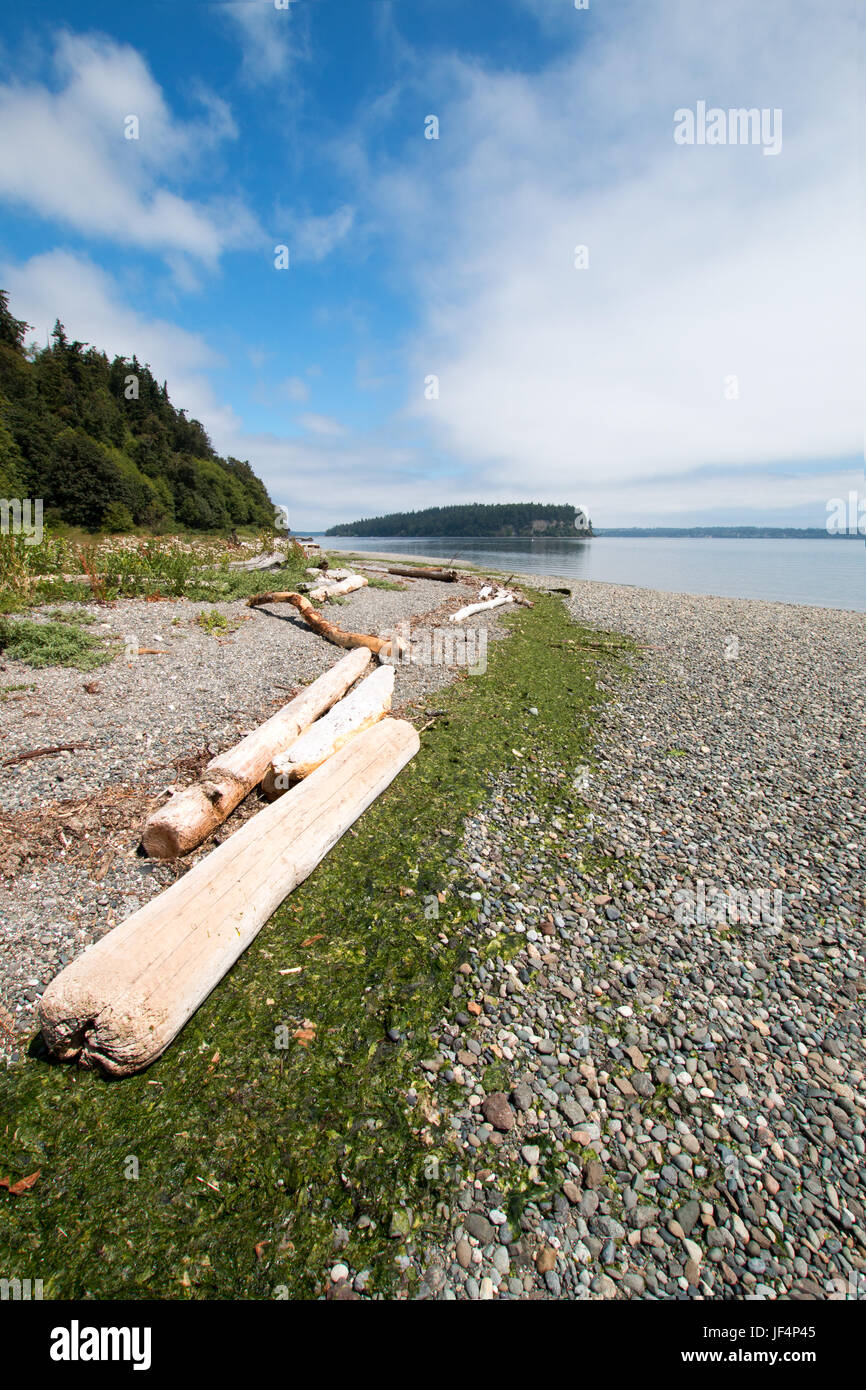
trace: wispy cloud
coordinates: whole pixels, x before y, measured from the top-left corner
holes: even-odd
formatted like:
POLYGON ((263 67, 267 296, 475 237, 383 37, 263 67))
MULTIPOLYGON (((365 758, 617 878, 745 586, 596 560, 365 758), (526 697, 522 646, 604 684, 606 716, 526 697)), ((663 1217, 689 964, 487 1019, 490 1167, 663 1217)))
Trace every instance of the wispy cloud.
POLYGON ((343 205, 330 214, 319 216, 303 216, 293 212, 277 211, 277 225, 285 229, 293 260, 302 263, 307 262, 318 263, 325 259, 349 235, 355 220, 355 208, 349 205, 343 205))
POLYGON ((46 83, 10 81, 0 86, 0 197, 91 237, 189 258, 212 266, 226 248, 253 243, 259 235, 255 218, 236 199, 202 203, 182 196, 172 188, 211 157, 215 146, 238 135, 228 105, 214 94, 198 90, 203 113, 199 119, 183 121, 173 115, 143 58, 132 47, 98 35, 78 36, 64 32, 57 41, 54 57, 55 88, 46 83), (125 138, 133 130, 139 138, 125 138))
POLYGON ((313 413, 304 413, 299 418, 299 423, 307 430, 316 435, 328 438, 335 438, 344 436, 347 432, 344 426, 333 418, 325 415, 313 413))
POLYGON ((241 44, 242 52, 242 73, 246 80, 254 84, 271 82, 286 74, 302 42, 291 3, 286 7, 277 8, 272 0, 234 0, 220 7, 221 12, 231 24, 241 44))

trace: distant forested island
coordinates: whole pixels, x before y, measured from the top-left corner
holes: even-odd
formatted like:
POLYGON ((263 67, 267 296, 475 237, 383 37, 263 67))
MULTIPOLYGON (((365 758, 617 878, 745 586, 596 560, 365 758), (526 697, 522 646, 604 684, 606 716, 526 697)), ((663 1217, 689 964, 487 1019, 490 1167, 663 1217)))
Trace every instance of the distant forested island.
POLYGON ((533 503, 487 504, 479 503, 430 508, 418 511, 394 513, 333 526, 325 534, 329 536, 381 536, 416 537, 431 536, 465 537, 570 536, 592 534, 589 519, 583 510, 572 505, 553 505, 533 503))
POLYGON ((46 519, 94 530, 128 531, 137 525, 159 533, 179 527, 203 530, 222 530, 244 525, 269 526, 276 514, 264 485, 247 462, 217 455, 203 426, 170 403, 166 384, 159 385, 148 366, 133 358, 115 356, 112 360, 96 348, 69 338, 58 320, 48 347, 24 347, 28 325, 10 313, 7 294, 0 290, 0 497, 43 498, 46 519))

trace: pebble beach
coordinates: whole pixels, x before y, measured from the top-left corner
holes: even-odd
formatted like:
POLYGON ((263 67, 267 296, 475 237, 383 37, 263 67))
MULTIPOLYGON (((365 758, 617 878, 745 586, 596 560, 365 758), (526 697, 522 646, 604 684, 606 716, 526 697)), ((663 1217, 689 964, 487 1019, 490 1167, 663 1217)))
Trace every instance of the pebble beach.
POLYGON ((454 1016, 443 1020, 426 1071, 443 1093, 456 1082, 464 1103, 442 1110, 468 1160, 448 1240, 417 1257, 422 1297, 453 1299, 862 1299, 866 1293, 866 1193, 863 1182, 866 805, 866 619, 860 614, 749 601, 669 594, 598 583, 577 585, 568 605, 583 624, 632 637, 638 646, 629 676, 609 692, 592 766, 571 769, 591 814, 583 823, 556 822, 552 847, 516 772, 495 788, 488 809, 468 826, 460 862, 476 886, 482 932, 514 931, 523 939, 516 955, 465 965, 454 986, 454 1016), (523 1166, 541 1195, 516 1220, 509 1215, 485 1154, 523 1166), (616 873, 586 867, 589 846, 604 849, 616 873), (481 1079, 493 1063, 509 1078, 491 1093, 481 1079))

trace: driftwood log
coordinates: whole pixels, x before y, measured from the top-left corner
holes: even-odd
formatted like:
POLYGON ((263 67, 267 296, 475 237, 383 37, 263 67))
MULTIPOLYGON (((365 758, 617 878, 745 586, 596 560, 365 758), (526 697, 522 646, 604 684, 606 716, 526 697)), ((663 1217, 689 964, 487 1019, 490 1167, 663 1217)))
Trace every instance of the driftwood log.
POLYGON ((273 757, 291 745, 310 724, 342 697, 364 671, 370 660, 369 654, 358 651, 344 657, 268 720, 231 749, 211 760, 204 770, 203 779, 180 792, 148 817, 142 837, 144 849, 154 858, 173 858, 194 848, 210 835, 262 779, 273 757))
POLYGON ((307 598, 297 592, 287 591, 275 591, 252 596, 247 601, 247 606, 256 607, 269 603, 289 603, 296 607, 309 626, 321 636, 338 646, 348 649, 364 647, 383 658, 391 655, 391 644, 389 640, 369 635, 345 631, 329 621, 313 607, 307 598))
POLYGON ((351 741, 290 794, 269 805, 171 886, 84 952, 49 983, 38 1008, 46 1045, 61 1058, 120 1077, 143 1069, 160 1055, 257 934, 282 900, 310 873, 346 831, 419 750, 419 736, 407 722, 386 719, 351 741))
POLYGON ((502 590, 492 598, 472 604, 467 605, 450 616, 450 622, 458 622, 479 612, 496 608, 516 601, 513 592, 502 590))
POLYGON ((390 566, 387 571, 389 574, 449 582, 457 582, 457 572, 453 569, 447 569, 431 567, 397 566, 390 566))
POLYGON ((369 581, 366 577, 351 573, 348 577, 337 582, 324 584, 310 591, 309 598, 316 603, 334 596, 338 596, 353 592, 368 585, 369 581))
POLYGON ((289 748, 274 758, 263 779, 262 788, 268 799, 273 800, 297 782, 305 778, 349 741, 380 720, 390 711, 393 693, 395 674, 393 665, 386 665, 379 668, 357 685, 355 689, 313 725, 289 748))
POLYGON ((326 566, 308 567, 306 573, 310 575, 326 582, 334 581, 335 582, 348 578, 352 572, 347 569, 332 569, 326 566))
POLYGON ((230 568, 245 571, 253 572, 263 570, 283 568, 286 564, 286 554, 282 552, 272 552, 244 560, 230 562, 230 568))

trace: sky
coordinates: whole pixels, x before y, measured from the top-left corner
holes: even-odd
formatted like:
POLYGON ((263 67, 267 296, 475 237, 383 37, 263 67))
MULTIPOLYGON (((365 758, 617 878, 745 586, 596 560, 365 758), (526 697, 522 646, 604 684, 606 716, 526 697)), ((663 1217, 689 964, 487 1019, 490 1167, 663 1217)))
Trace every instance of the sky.
POLYGON ((825 525, 828 502, 863 487, 863 267, 857 155, 863 117, 858 101, 856 0, 731 0, 712 6, 686 0, 424 0, 147 0, 130 6, 111 0, 33 0, 6 11, 0 50, 0 284, 41 343, 59 316, 70 336, 149 363, 177 405, 203 422, 219 452, 249 459, 298 532, 386 512, 470 501, 537 501, 586 505, 596 526, 727 524, 825 525), (738 142, 732 121, 703 139, 707 113, 743 108, 767 113, 755 143, 738 142))

